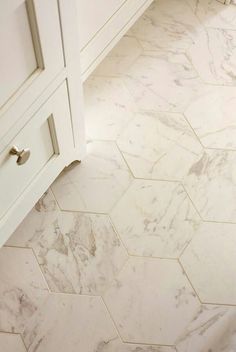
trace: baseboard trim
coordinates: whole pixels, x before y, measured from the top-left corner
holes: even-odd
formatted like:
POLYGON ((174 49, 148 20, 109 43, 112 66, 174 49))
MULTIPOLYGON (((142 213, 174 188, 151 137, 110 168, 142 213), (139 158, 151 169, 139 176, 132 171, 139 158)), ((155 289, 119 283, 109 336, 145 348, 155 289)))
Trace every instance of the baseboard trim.
POLYGON ((80 58, 82 75, 82 80, 85 81, 88 77, 116 44, 120 39, 143 13, 147 8, 154 0, 131 0, 126 2, 110 19, 86 46, 82 50, 80 54, 80 58))

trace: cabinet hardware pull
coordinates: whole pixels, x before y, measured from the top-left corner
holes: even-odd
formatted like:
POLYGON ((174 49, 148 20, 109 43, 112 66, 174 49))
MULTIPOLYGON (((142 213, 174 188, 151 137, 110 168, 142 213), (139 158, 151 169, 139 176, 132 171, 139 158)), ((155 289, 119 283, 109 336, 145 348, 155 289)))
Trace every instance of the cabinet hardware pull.
POLYGON ((30 149, 26 148, 19 150, 19 148, 15 146, 13 146, 10 151, 10 155, 16 155, 17 157, 16 163, 19 165, 22 165, 26 163, 30 156, 30 149))

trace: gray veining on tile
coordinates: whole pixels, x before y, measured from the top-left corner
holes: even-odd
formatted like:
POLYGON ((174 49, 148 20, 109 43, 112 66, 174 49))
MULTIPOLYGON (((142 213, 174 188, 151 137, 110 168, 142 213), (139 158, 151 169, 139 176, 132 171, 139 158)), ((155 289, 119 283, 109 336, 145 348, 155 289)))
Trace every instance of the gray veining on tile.
POLYGON ((88 143, 87 156, 80 165, 73 165, 62 173, 52 185, 52 189, 62 210, 87 211, 101 213, 107 213, 115 203, 122 195, 131 183, 132 178, 128 169, 115 143, 109 142, 96 141, 88 143))
POLYGON ((128 124, 126 128, 117 141, 118 145, 134 175, 138 177, 150 179, 161 179, 175 181, 181 181, 188 171, 190 166, 198 159, 202 152, 202 146, 189 125, 182 115, 174 113, 143 112, 136 115, 134 119, 128 124))
POLYGON ((191 352, 195 351, 208 352, 234 352, 236 347, 236 308, 232 307, 208 305, 204 305, 199 308, 192 320, 178 340, 176 344, 178 352, 191 352))
POLYGON ((116 274, 124 264, 127 258, 125 250, 122 246, 109 220, 108 216, 82 213, 58 212, 51 217, 43 212, 39 213, 33 214, 34 222, 32 222, 32 213, 27 217, 14 233, 10 240, 11 245, 32 247, 35 252, 51 291, 60 292, 90 294, 100 294, 114 278, 116 274))
POLYGON ((185 52, 196 39, 196 34, 201 30, 201 26, 199 20, 191 10, 184 0, 156 0, 147 10, 143 16, 135 23, 131 30, 135 37, 137 37, 145 50, 165 49, 174 52, 185 52))
POLYGON ((236 4, 235 0, 231 0, 231 5, 225 5, 215 0, 187 0, 187 1, 195 13, 205 26, 208 27, 228 29, 236 29, 236 10, 235 8, 236 4))
POLYGON ((136 180, 118 203, 111 213, 111 217, 120 235, 130 254, 143 256, 173 258, 177 258, 194 235, 199 225, 200 220, 189 198, 181 185, 175 183, 140 180, 136 180))
POLYGON ((162 111, 183 112, 193 99, 202 94, 203 86, 202 82, 198 74, 188 59, 185 54, 179 54, 157 49, 156 51, 147 51, 141 55, 139 57, 123 77, 123 80, 133 96, 139 108, 147 110, 162 111))
POLYGON ((8 332, 15 332, 20 333, 24 328, 24 326, 28 319, 32 316, 48 295, 48 291, 46 283, 39 268, 33 253, 30 249, 4 247, 0 249, 0 331, 8 332))
POLYGON ((209 148, 236 149, 236 117, 235 113, 236 109, 236 91, 234 87, 226 87, 219 86, 213 87, 203 95, 192 102, 185 112, 185 115, 192 127, 204 146, 209 148))
POLYGON ((117 334, 109 315, 105 308, 101 298, 97 297, 80 296, 76 295, 63 295, 65 294, 56 295, 52 294, 37 313, 32 318, 25 329, 23 336, 28 352, 50 352, 54 351, 61 352, 67 351, 72 352, 84 351, 89 352, 100 351, 100 346, 116 338, 117 334))
POLYGON ((214 28, 208 28, 205 32, 201 32, 198 36, 198 38, 188 51, 188 56, 201 77, 206 82, 212 84, 236 85, 236 30, 230 30, 214 28))
POLYGON ((114 319, 122 338, 125 342, 172 345, 191 320, 193 315, 199 306, 199 302, 195 295, 182 270, 177 261, 163 259, 131 258, 120 273, 114 283, 107 291, 104 296, 105 302, 114 319))
POLYGON ((115 140, 119 135, 126 125, 133 117, 135 109, 135 105, 132 97, 120 78, 92 77, 84 83, 85 109, 85 116, 87 136, 91 139, 111 140, 115 140))
POLYGON ((204 220, 213 221, 231 222, 236 223, 236 151, 214 150, 207 149, 203 154, 198 161, 193 164, 189 170, 188 174, 184 180, 185 187, 188 193, 204 220))
POLYGON ((236 86, 236 0, 229 7, 216 0, 154 0, 152 4, 96 69, 85 83, 86 115, 88 142, 88 155, 81 163, 77 162, 66 168, 21 224, 0 252, 0 332, 0 352, 118 352, 236 352, 236 305, 235 271, 236 181, 236 86))

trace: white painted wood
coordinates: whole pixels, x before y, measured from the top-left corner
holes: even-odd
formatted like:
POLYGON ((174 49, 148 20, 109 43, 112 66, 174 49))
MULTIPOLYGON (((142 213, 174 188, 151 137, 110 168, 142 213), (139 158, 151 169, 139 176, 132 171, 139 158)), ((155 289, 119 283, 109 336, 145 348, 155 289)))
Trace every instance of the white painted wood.
POLYGON ((68 150, 73 150, 73 140, 72 131, 70 123, 70 113, 67 92, 66 83, 64 83, 56 92, 39 110, 36 114, 11 142, 6 150, 4 150, 0 156, 0 183, 1 187, 0 192, 0 219, 38 173, 50 164, 50 160, 53 156, 57 158, 61 157, 68 150), (16 162, 17 156, 8 154, 13 144, 20 149, 29 148, 31 152, 29 160, 24 164, 19 166, 16 162), (56 136, 56 140, 52 140, 52 135, 56 136))
POLYGON ((80 160, 84 158, 86 151, 85 123, 83 115, 83 98, 82 85, 80 61, 80 46, 78 45, 79 31, 78 9, 77 7, 78 3, 74 0, 60 0, 59 3, 61 18, 61 23, 63 30, 62 34, 63 38, 64 50, 65 63, 67 74, 67 81, 69 98, 70 102, 71 116, 73 127, 74 146, 75 148, 76 160, 80 160))
MULTIPOLYGON (((1 121, 0 140, 9 131, 24 113, 27 109, 29 105, 33 103, 46 87, 64 67, 64 61, 62 45, 60 24, 57 0, 31 0, 25 1, 21 0, 9 0, 7 6, 5 1, 0 1, 0 13, 3 14, 6 7, 6 17, 0 16, 1 23, 3 23, 13 16, 20 6, 27 6, 28 12, 28 18, 30 23, 32 38, 34 45, 36 58, 38 67, 33 74, 29 76, 21 87, 6 101, 4 105, 0 107, 0 117, 1 121)), ((0 66, 4 66, 4 62, 7 60, 7 56, 12 55, 9 51, 8 53, 0 56, 0 66)), ((8 74, 12 75, 11 80, 15 80, 15 68, 13 70, 9 64, 8 69, 8 74)), ((28 55, 25 51, 26 47, 26 43, 18 43, 26 56, 28 55)), ((1 38, 3 42, 9 39, 6 36, 1 38)), ((19 37, 16 31, 11 36, 19 37)))
POLYGON ((127 0, 108 0, 110 1, 104 0, 78 0, 78 18, 81 29, 80 36, 80 49, 82 49, 104 25, 124 3, 127 0))
MULTIPOLYGON (((85 142, 84 125, 82 109, 82 83, 79 68, 79 44, 76 0, 27 0, 27 5, 30 23, 38 69, 6 104, 0 111, 0 230, 0 246, 3 244, 62 170, 74 160, 80 160, 85 152, 85 142), (13 143, 32 148, 31 158, 23 165, 17 166, 15 156, 9 156, 9 151, 13 143)), ((24 0, 11 0, 0 3, 0 25, 3 20, 2 11, 10 16, 24 0)))
POLYGON ((0 108, 29 77, 37 68, 37 63, 34 50, 25 2, 24 4, 23 0, 21 4, 0 21, 0 41, 1 45, 0 58, 0 75, 1 79, 0 94, 0 108))
MULTIPOLYGON (((96 34, 87 44, 81 51, 80 55, 82 76, 83 82, 87 77, 91 73, 107 54, 115 45, 118 41, 126 32, 132 25, 143 13, 153 0, 126 0, 119 9, 119 10, 115 12, 96 34)), ((94 10, 95 14, 98 11, 96 2, 94 2, 94 10)), ((80 32, 82 33, 87 29, 80 26, 80 32)), ((86 0, 77 0, 79 4, 86 0)), ((105 13, 107 8, 104 8, 105 13)), ((80 34, 85 37, 85 34, 80 34)))

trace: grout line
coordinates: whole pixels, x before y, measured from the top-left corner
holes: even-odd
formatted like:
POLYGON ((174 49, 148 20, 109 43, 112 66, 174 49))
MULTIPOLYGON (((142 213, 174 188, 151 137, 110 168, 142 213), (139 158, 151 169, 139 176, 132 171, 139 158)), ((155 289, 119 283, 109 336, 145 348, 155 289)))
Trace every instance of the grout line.
POLYGON ((115 330, 117 334, 117 335, 122 342, 123 342, 121 335, 111 313, 102 295, 101 298, 101 299, 106 310, 113 324, 115 330))
POLYGON ((121 242, 123 248, 124 248, 127 255, 128 256, 130 255, 128 251, 128 249, 125 244, 121 236, 112 219, 110 214, 106 215, 108 216, 109 220, 114 231, 120 241, 120 244, 121 242))
POLYGON ((129 253, 130 258, 144 259, 157 260, 155 259, 160 260, 177 261, 179 256, 177 257, 169 257, 153 256, 148 256, 144 255, 132 254, 129 253))
POLYGON ((15 335, 21 335, 21 333, 19 332, 8 331, 0 330, 0 333, 4 334, 15 335))
POLYGON ((47 288, 49 292, 50 294, 51 292, 51 290, 44 274, 42 268, 41 264, 40 264, 37 256, 33 247, 31 247, 31 249, 36 260, 36 262, 37 262, 41 273, 43 277, 47 288))
POLYGON ((108 215, 108 213, 102 212, 95 212, 87 210, 72 210, 64 209, 60 209, 61 213, 75 213, 86 214, 90 215, 88 214, 99 215, 108 215))
POLYGON ((168 347, 172 348, 171 347, 176 349, 176 346, 175 345, 167 344, 157 344, 153 343, 155 344, 151 343, 153 344, 138 342, 132 342, 124 340, 123 341, 124 344, 135 345, 143 346, 158 347, 168 347))
POLYGON ((28 351, 28 349, 24 340, 23 335, 23 331, 21 334, 20 332, 20 337, 24 346, 26 351, 28 351))
POLYGON ((199 217, 202 222, 203 220, 203 218, 200 213, 192 199, 189 193, 186 188, 185 183, 184 185, 184 181, 182 181, 181 184, 187 195, 193 206, 199 217))
POLYGON ((201 303, 203 306, 206 305, 220 306, 225 307, 236 307, 236 303, 234 304, 220 303, 215 303, 205 302, 201 301, 201 303))
POLYGON ((121 156, 129 171, 132 177, 135 178, 135 176, 129 165, 118 144, 116 140, 115 142, 116 146, 118 150, 121 155, 121 156))
POLYGON ((196 295, 196 297, 201 304, 202 302, 198 294, 191 281, 183 265, 180 260, 179 258, 178 261, 178 262, 181 268, 189 283, 193 290, 196 295))
POLYGON ((58 209, 55 210, 60 210, 60 207, 58 202, 56 198, 52 188, 52 184, 51 184, 47 191, 49 190, 49 191, 52 195, 58 209))
POLYGON ((200 139, 200 138, 195 131, 193 127, 189 121, 185 113, 186 111, 186 110, 185 108, 185 112, 182 113, 182 115, 187 124, 191 130, 193 134, 197 140, 200 144, 203 149, 204 152, 205 147, 200 139))

